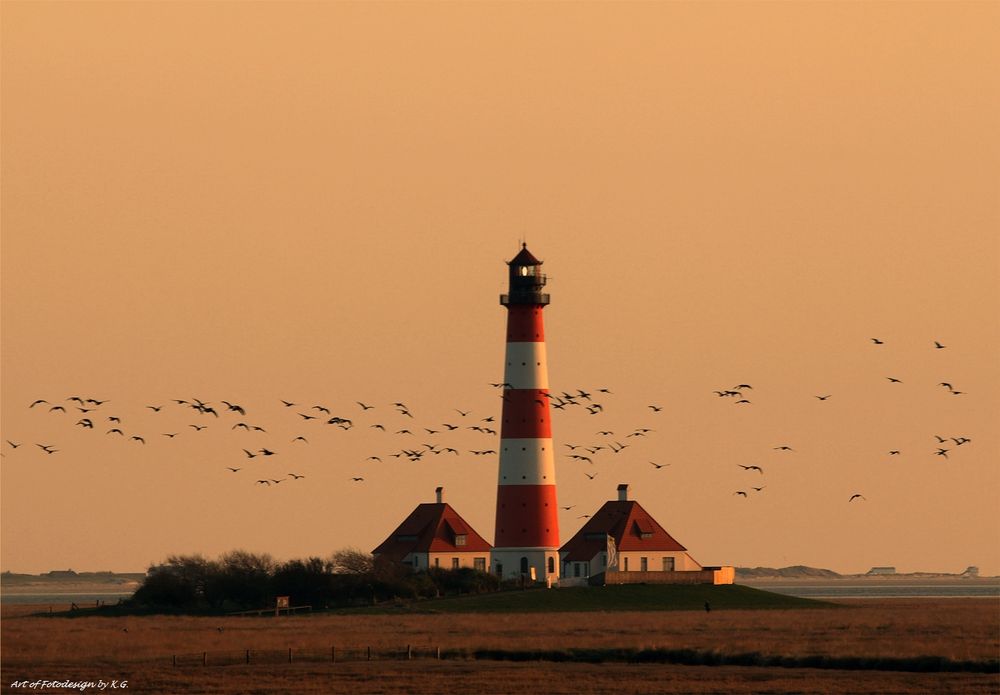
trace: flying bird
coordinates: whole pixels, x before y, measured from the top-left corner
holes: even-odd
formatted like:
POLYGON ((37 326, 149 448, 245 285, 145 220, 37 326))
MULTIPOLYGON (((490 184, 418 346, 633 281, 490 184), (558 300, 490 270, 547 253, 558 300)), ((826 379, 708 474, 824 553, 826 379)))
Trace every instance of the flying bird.
POLYGON ((47 401, 43 399, 39 399, 32 402, 29 406, 29 408, 32 408, 40 404, 48 404, 48 401, 47 401))
POLYGON ((351 480, 355 482, 363 482, 365 479, 362 477, 352 477, 351 480))
POLYGON ((56 405, 51 407, 50 406, 49 412, 55 411, 59 411, 65 413, 66 411, 64 407, 60 405, 56 405))
POLYGON ((561 509, 568 511, 574 508, 578 505, 571 505, 569 506, 562 506, 561 509))
POLYGON ((818 400, 823 401, 827 400, 832 394, 831 395, 827 395, 823 396, 817 395, 814 397, 818 399, 818 400))
POLYGON ((271 451, 265 448, 261 448, 258 453, 265 456, 270 456, 275 455, 276 452, 271 451))
POLYGON ((279 399, 283 404, 286 407, 292 407, 296 405, 295 403, 283 400, 284 399, 279 399))
POLYGON ((207 426, 203 425, 190 424, 189 426, 197 430, 195 431, 200 431, 207 428, 207 426))
POLYGON ((890 455, 900 455, 900 450, 891 450, 887 453, 890 455))
POLYGON ((129 438, 142 444, 146 443, 143 437, 136 435, 129 438))
POLYGON ((654 412, 654 413, 662 411, 662 407, 661 406, 653 405, 651 404, 646 406, 654 412))
POLYGON ((373 409, 375 407, 371 405, 367 405, 362 402, 358 401, 356 401, 357 404, 361 406, 363 410, 373 409))
POLYGON ((297 436, 291 441, 293 442, 297 441, 301 441, 308 444, 308 440, 303 436, 297 436))
POLYGON ((91 420, 87 418, 84 418, 74 424, 87 428, 93 429, 93 424, 91 420))
POLYGON ((236 472, 237 472, 243 469, 239 468, 227 467, 227 469, 235 473, 236 472))
POLYGON ((903 383, 900 379, 892 377, 885 377, 892 383, 903 383))
POLYGON ((946 347, 946 346, 937 341, 934 342, 934 347, 937 349, 942 349, 946 347))
POLYGON ((654 462, 650 461, 649 463, 657 469, 657 470, 665 467, 670 465, 672 464, 658 464, 654 462))
POLYGON ((257 456, 257 454, 250 451, 246 449, 243 449, 244 453, 246 454, 248 458, 253 458, 257 456))
POLYGON ((287 474, 294 479, 300 479, 305 477, 306 476, 293 473, 292 473, 287 474))
POLYGON ((245 410, 242 406, 234 404, 229 403, 228 401, 222 400, 221 402, 225 404, 230 412, 231 411, 237 412, 241 415, 246 416, 245 410))
POLYGON ((790 451, 794 451, 794 449, 788 446, 783 445, 781 446, 773 447, 774 450, 790 451))
POLYGON ((859 493, 855 493, 849 498, 849 502, 851 502, 859 498, 864 501, 866 501, 866 499, 863 495, 859 493))
POLYGON ((11 447, 16 449, 17 448, 22 445, 20 443, 16 443, 10 440, 6 440, 6 441, 11 447))
POLYGON ((876 345, 881 345, 885 343, 881 340, 877 338, 871 338, 871 341, 876 345))
POLYGON ((747 493, 744 491, 737 491, 732 494, 734 495, 739 495, 744 497, 745 498, 747 497, 747 493))
POLYGON ((147 405, 145 407, 154 411, 155 412, 160 412, 163 406, 157 406, 147 405))
POLYGON ((736 464, 745 470, 749 471, 750 470, 755 470, 761 474, 763 474, 763 471, 761 467, 754 465, 747 466, 740 464, 736 464))
POLYGON ((112 428, 105 433, 108 434, 115 434, 122 435, 123 437, 124 434, 122 430, 118 428, 112 428))

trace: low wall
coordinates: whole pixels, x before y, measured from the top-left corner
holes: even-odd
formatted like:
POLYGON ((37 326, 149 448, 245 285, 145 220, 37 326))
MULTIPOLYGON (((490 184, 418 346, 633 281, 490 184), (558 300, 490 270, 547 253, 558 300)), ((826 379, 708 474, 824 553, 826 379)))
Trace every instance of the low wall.
POLYGON ((735 572, 733 567, 712 567, 694 571, 646 571, 625 571, 605 572, 593 575, 589 579, 590 585, 595 586, 631 584, 732 584, 735 572))

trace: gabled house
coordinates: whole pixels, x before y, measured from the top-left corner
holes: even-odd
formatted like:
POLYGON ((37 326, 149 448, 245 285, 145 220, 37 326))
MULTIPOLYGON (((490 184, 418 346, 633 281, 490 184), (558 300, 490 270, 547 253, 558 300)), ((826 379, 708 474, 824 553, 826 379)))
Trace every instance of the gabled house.
POLYGON ((618 485, 618 499, 606 502, 560 550, 563 579, 586 578, 604 574, 606 583, 612 583, 611 574, 618 574, 613 583, 636 581, 655 582, 684 582, 731 583, 732 568, 704 568, 637 501, 628 499, 628 484, 618 485), (720 575, 715 570, 730 570, 720 575))
POLYGON ((443 502, 443 489, 439 486, 436 490, 436 503, 420 503, 384 542, 372 551, 373 555, 410 565, 416 569, 426 570, 431 567, 450 569, 469 567, 485 572, 489 570, 492 546, 467 523, 449 504, 443 502))

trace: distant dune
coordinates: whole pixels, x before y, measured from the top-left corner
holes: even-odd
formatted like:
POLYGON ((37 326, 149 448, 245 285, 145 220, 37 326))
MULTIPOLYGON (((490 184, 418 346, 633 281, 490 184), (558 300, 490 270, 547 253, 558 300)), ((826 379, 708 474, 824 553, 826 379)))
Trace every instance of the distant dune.
MULTIPOLYGON (((900 579, 933 579, 937 578, 966 579, 978 578, 966 572, 958 573, 915 572, 905 573, 894 572, 882 574, 841 574, 832 570, 799 565, 781 568, 757 567, 752 568, 740 567, 735 568, 735 576, 737 580, 766 580, 770 579, 779 580, 787 579, 856 580, 861 579, 877 581, 882 581, 895 578, 900 579)), ((990 579, 986 577, 977 577, 983 579, 990 579)))

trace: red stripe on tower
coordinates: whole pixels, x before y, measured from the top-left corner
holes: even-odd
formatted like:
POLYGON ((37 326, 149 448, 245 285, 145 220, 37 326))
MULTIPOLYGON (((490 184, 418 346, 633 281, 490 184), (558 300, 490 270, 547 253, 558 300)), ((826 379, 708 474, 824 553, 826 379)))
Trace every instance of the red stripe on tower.
POLYGON ((549 295, 542 292, 546 279, 539 267, 543 264, 522 245, 522 249, 509 263, 509 292, 500 297, 500 303, 508 309, 495 537, 493 556, 494 572, 505 577, 523 577, 540 581, 558 578, 559 564, 558 552, 559 544, 557 505, 543 317, 543 309, 549 302, 549 295))

